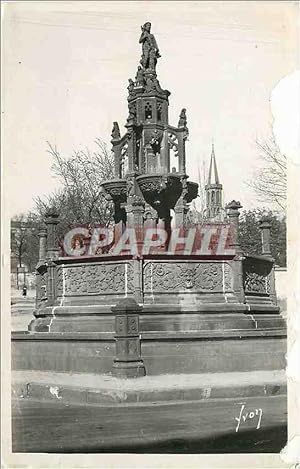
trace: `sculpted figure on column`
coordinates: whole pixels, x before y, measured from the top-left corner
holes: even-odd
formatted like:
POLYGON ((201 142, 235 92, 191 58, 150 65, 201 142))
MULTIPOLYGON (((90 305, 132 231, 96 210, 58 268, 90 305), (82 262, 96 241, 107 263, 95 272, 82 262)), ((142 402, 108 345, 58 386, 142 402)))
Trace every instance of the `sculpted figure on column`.
POLYGON ((160 56, 159 50, 154 36, 151 32, 151 22, 147 22, 141 27, 142 33, 139 40, 139 43, 142 43, 142 57, 140 61, 141 64, 145 70, 149 69, 155 71, 157 60, 160 56))

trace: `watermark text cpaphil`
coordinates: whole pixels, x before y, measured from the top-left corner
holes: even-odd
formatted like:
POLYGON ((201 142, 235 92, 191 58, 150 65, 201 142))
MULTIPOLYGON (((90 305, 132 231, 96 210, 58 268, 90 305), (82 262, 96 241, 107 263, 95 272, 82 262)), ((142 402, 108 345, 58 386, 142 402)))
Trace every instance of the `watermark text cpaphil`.
POLYGON ((230 224, 201 224, 190 227, 177 227, 167 229, 159 226, 151 227, 133 227, 93 225, 95 226, 82 225, 71 228, 65 235, 61 244, 63 256, 73 256, 77 257, 86 256, 112 255, 119 256, 125 255, 140 256, 158 254, 176 255, 227 256, 235 256, 235 251, 232 242, 232 228, 230 224))

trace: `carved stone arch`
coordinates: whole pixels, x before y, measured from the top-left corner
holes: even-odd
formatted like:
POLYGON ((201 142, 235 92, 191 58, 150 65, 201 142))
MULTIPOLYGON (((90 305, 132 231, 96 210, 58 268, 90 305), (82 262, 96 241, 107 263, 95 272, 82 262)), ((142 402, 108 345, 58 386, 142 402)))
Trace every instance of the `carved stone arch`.
POLYGON ((162 121, 162 119, 163 105, 161 101, 157 101, 156 110, 157 114, 156 118, 157 116, 157 121, 160 122, 162 121))

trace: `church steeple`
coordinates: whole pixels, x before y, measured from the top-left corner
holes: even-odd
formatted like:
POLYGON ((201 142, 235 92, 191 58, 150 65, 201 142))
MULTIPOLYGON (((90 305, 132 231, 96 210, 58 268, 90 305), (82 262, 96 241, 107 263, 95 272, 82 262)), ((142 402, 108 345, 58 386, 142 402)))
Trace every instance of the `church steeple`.
POLYGON ((218 221, 220 218, 220 222, 223 212, 222 189, 222 184, 220 184, 217 167, 215 154, 214 143, 212 143, 212 148, 210 162, 208 177, 207 183, 205 187, 206 195, 206 202, 205 219, 213 221, 213 220, 218 221))
POLYGON ((208 183, 206 184, 210 185, 212 183, 212 179, 214 180, 213 184, 219 184, 219 180, 216 162, 214 147, 214 143, 212 143, 212 148, 210 164, 209 170, 208 183))

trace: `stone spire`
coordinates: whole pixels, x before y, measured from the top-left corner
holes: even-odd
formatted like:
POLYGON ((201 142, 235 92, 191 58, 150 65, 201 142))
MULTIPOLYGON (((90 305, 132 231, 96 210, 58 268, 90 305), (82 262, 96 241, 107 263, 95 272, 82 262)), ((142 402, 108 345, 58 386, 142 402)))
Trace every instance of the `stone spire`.
POLYGON ((214 148, 214 143, 212 143, 212 148, 210 164, 209 171, 208 181, 208 185, 215 184, 219 185, 219 180, 216 162, 216 160, 214 148), (212 181, 213 179, 213 183, 212 181))
POLYGON ((214 220, 221 221, 224 212, 223 208, 222 193, 222 184, 220 184, 217 167, 214 147, 214 143, 212 143, 212 147, 208 178, 207 183, 205 187, 206 195, 206 203, 205 218, 212 221, 214 220))

